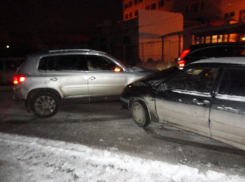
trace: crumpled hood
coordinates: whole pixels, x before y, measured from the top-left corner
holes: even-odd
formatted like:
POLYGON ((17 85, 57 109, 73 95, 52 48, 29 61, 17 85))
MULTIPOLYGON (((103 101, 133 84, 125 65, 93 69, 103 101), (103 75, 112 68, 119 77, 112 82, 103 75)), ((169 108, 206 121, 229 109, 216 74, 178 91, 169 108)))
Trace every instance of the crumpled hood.
POLYGON ((155 72, 160 71, 154 68, 152 68, 141 66, 133 66, 129 68, 129 71, 136 72, 146 71, 149 72, 155 72))
POLYGON ((168 68, 164 70, 156 72, 141 79, 134 83, 132 84, 135 86, 145 86, 150 85, 152 86, 157 84, 160 83, 165 80, 169 77, 180 71, 177 67, 173 66, 173 67, 168 68))

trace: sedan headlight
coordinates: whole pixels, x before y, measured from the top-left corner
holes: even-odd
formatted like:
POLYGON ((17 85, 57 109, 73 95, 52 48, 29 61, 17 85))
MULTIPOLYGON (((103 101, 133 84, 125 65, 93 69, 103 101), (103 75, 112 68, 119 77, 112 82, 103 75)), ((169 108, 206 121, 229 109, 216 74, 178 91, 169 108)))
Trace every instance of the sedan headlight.
POLYGON ((136 82, 131 85, 136 86, 147 86, 149 85, 144 82, 136 82))

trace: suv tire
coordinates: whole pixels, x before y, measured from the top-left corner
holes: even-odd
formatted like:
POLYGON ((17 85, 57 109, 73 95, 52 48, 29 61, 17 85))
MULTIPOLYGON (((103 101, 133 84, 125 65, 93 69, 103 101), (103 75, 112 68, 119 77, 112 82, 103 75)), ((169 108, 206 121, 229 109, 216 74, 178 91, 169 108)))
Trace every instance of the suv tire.
POLYGON ((132 117, 134 121, 137 125, 141 127, 145 127, 149 125, 150 123, 150 121, 147 109, 145 105, 139 102, 135 102, 132 104, 131 111, 132 117))
POLYGON ((54 94, 49 92, 40 92, 33 97, 32 102, 32 106, 31 104, 32 110, 35 114, 36 115, 40 117, 45 118, 53 116, 57 113, 59 106, 59 101, 58 97, 54 94))

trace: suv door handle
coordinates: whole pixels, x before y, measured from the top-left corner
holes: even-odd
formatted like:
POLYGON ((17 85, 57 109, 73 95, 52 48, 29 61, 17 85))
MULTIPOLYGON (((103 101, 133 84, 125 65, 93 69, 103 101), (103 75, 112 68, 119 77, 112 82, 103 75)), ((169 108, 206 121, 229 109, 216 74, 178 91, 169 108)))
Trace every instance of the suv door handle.
POLYGON ((93 80, 97 79, 95 78, 97 77, 92 76, 88 79, 93 80))
POLYGON ((54 77, 54 78, 49 79, 52 81, 57 81, 58 79, 54 77))

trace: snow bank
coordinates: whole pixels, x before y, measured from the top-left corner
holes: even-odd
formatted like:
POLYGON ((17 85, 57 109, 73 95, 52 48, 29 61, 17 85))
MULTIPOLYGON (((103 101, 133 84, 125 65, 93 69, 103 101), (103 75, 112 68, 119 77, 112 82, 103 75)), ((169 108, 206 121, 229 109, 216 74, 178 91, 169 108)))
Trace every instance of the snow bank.
POLYGON ((208 171, 205 173, 200 173, 198 169, 189 167, 184 165, 174 165, 158 161, 146 160, 141 158, 133 157, 118 152, 116 148, 111 148, 110 151, 94 149, 83 145, 51 140, 12 135, 0 133, 0 165, 1 172, 0 173, 0 181, 21 181, 25 182, 30 181, 59 181, 106 182, 244 182, 245 178, 238 176, 231 176, 213 171, 208 171))

